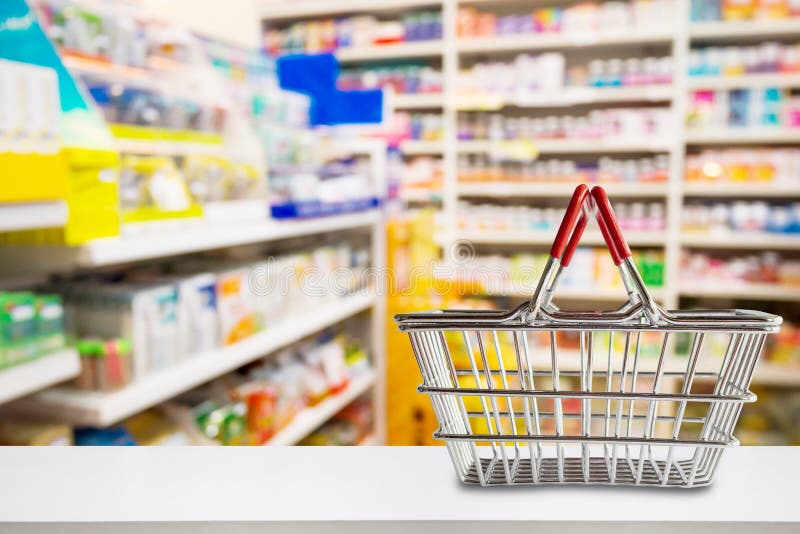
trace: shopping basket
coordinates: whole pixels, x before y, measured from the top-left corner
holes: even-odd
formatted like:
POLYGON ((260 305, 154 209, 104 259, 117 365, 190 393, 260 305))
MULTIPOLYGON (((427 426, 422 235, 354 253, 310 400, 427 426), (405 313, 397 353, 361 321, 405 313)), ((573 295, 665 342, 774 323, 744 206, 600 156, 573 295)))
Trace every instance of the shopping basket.
POLYGON ((444 440, 459 478, 465 483, 488 485, 581 483, 695 487, 710 484, 725 448, 739 444, 732 434, 743 404, 756 399, 747 389, 767 334, 779 331, 781 317, 749 310, 666 311, 655 303, 637 270, 603 188, 581 185, 575 190, 532 299, 511 311, 443 310, 397 315, 400 330, 407 332, 424 382, 418 390, 429 395, 439 426, 433 437, 444 440), (561 311, 551 300, 562 272, 568 265, 593 212, 628 295, 628 303, 613 311, 561 311))

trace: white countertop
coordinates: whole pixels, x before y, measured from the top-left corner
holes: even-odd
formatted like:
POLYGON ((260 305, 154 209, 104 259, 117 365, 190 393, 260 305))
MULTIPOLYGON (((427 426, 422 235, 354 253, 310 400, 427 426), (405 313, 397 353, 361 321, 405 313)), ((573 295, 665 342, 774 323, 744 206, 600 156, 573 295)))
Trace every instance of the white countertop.
POLYGON ((726 451, 712 487, 689 490, 649 488, 569 487, 470 488, 457 481, 444 447, 403 447, 79 448, 0 448, 0 522, 237 522, 264 523, 287 522, 466 521, 519 521, 563 524, 579 522, 646 523, 663 521, 712 524, 732 522, 768 523, 795 522, 779 528, 800 529, 800 511, 796 491, 800 466, 800 447, 756 448, 743 447, 726 451))

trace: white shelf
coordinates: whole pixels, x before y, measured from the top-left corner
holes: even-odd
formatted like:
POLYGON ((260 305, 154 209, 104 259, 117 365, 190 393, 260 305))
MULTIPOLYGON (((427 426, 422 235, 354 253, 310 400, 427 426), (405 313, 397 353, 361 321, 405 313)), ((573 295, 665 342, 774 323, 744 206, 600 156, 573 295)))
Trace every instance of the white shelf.
POLYGON ((800 367, 781 364, 768 361, 758 361, 753 378, 753 383, 757 385, 796 386, 800 386, 800 367))
POLYGON ((329 17, 342 14, 363 12, 368 13, 379 11, 404 11, 411 8, 422 7, 441 8, 441 0, 383 0, 376 2, 372 0, 339 0, 335 2, 328 0, 306 0, 299 2, 292 2, 268 0, 257 1, 257 9, 262 20, 274 20, 319 17, 329 17))
POLYGON ((766 74, 746 74, 735 76, 689 76, 687 84, 689 89, 716 89, 761 88, 769 87, 780 88, 789 88, 800 87, 800 74, 782 73, 770 73, 766 74))
POLYGON ((405 155, 441 155, 444 151, 444 144, 440 141, 429 141, 408 140, 401 142, 400 149, 405 155))
POLYGON ((255 360, 351 317, 371 307, 376 299, 370 294, 359 294, 319 306, 316 310, 295 316, 291 316, 270 326, 265 330, 233 345, 216 349, 190 358, 183 362, 139 380, 119 390, 112 392, 90 392, 69 388, 57 388, 45 391, 28 400, 21 401, 20 410, 49 415, 77 424, 96 426, 108 426, 255 360))
POLYGON ((74 349, 68 348, 42 356, 35 360, 17 365, 0 371, 0 403, 5 403, 73 378, 79 374, 80 365, 77 353, 74 349))
POLYGON ((783 185, 776 185, 769 182, 754 182, 750 183, 720 182, 718 183, 690 182, 684 184, 683 190, 684 196, 738 197, 777 198, 783 198, 800 197, 800 184, 794 187, 790 187, 783 185))
POLYGON ((800 236, 763 233, 734 232, 723 234, 681 232, 681 244, 685 246, 705 248, 728 249, 784 250, 800 250, 800 236))
MULTIPOLYGON (((578 183, 536 182, 458 182, 458 195, 464 197, 472 196, 506 198, 530 197, 553 198, 566 198, 572 195, 578 183)), ((667 195, 668 187, 666 183, 650 183, 604 183, 596 184, 603 187, 611 198, 632 197, 661 197, 667 195)))
POLYGON ((263 220, 259 222, 242 222, 226 224, 205 222, 200 219, 181 229, 128 236, 97 239, 79 247, 45 246, 30 247, 22 246, 7 246, 0 249, 16 259, 15 263, 39 270, 53 271, 74 267, 94 267, 132 262, 155 258, 172 256, 248 244, 278 240, 369 226, 380 221, 380 213, 374 209, 366 212, 302 220, 285 221, 263 220))
POLYGON ((747 38, 764 38, 784 36, 788 37, 795 36, 800 37, 800 18, 790 18, 781 20, 722 21, 698 22, 689 24, 689 36, 694 39, 711 39, 721 41, 741 41, 747 38))
POLYGON ((440 56, 442 55, 444 47, 443 41, 437 40, 423 41, 403 42, 391 44, 344 48, 340 49, 335 52, 337 59, 341 62, 380 61, 388 59, 421 58, 440 56))
POLYGON ((181 142, 164 140, 116 139, 115 143, 116 147, 120 152, 124 153, 165 156, 186 156, 193 155, 224 156, 228 151, 224 145, 216 143, 188 142, 181 142))
POLYGON ((662 44, 666 44, 672 41, 674 33, 667 28, 660 27, 649 29, 633 29, 628 31, 606 32, 594 32, 512 35, 498 35, 486 37, 462 38, 456 42, 457 50, 462 53, 481 54, 548 49, 579 48, 606 46, 624 46, 662 44))
POLYGON ((533 139, 528 142, 512 141, 486 141, 482 140, 468 141, 459 141, 457 149, 462 153, 495 153, 501 156, 508 153, 512 158, 516 153, 528 151, 542 153, 567 154, 624 153, 632 153, 636 152, 653 153, 669 151, 671 147, 667 141, 647 141, 641 142, 605 140, 601 139, 567 139, 555 140, 549 139, 539 140, 533 139), (521 143, 529 144, 531 148, 520 147, 521 143))
POLYGON ((785 286, 777 284, 753 283, 746 284, 733 282, 722 285, 695 283, 688 283, 680 284, 680 295, 690 297, 702 297, 726 299, 747 299, 769 301, 782 301, 795 302, 800 301, 800 286, 785 286))
POLYGON ((442 199, 442 195, 440 189, 425 189, 420 188, 416 189, 401 189, 400 196, 401 199, 406 202, 440 202, 442 199))
POLYGON ((673 92, 672 85, 661 85, 634 87, 612 87, 604 88, 582 87, 566 87, 556 93, 533 93, 508 98, 498 95, 461 95, 456 97, 456 107, 461 111, 478 110, 498 110, 504 107, 519 107, 523 108, 546 107, 566 107, 584 104, 624 102, 656 102, 671 101, 673 92))
MULTIPOLYGON (((553 229, 552 231, 524 231, 502 230, 460 231, 456 234, 459 240, 482 244, 544 245, 552 245, 557 230, 553 229)), ((663 246, 666 241, 665 233, 656 231, 648 232, 632 232, 628 231, 623 234, 631 246, 663 246)), ((579 245, 605 246, 605 242, 599 232, 593 231, 585 231, 579 245)))
POLYGON ((775 128, 754 129, 750 128, 732 129, 697 129, 687 128, 685 137, 686 143, 699 144, 722 144, 720 145, 775 143, 795 143, 800 144, 800 128, 791 129, 775 127, 775 128))
POLYGON ((289 424, 273 436, 265 445, 294 445, 310 434, 321 425, 326 422, 360 396, 365 393, 375 384, 376 374, 373 369, 352 378, 346 389, 335 395, 328 397, 317 405, 303 410, 295 416, 289 424))
POLYGON ((419 94, 396 94, 391 97, 391 102, 394 108, 403 110, 420 109, 440 108, 444 107, 444 96, 440 93, 421 93, 419 94))
POLYGON ((0 203, 0 232, 5 232, 56 227, 60 227, 66 224, 68 212, 66 203, 62 201, 42 202, 0 203))

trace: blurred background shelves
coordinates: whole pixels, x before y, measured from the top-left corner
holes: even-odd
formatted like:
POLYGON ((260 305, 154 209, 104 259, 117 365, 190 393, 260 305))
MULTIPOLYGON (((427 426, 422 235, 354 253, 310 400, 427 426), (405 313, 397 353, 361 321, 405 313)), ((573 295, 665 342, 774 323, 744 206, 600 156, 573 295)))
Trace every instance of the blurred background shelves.
POLYGON ((282 446, 295 445, 324 423, 374 386, 376 379, 375 371, 370 370, 360 374, 353 378, 345 390, 331 395, 316 405, 304 409, 294 417, 292 421, 265 443, 265 445, 282 446))
POLYGON ((80 365, 77 352, 73 349, 68 348, 52 353, 43 355, 34 360, 18 364, 12 367, 0 370, 0 404, 5 403, 66 381, 78 375, 80 369, 80 365))
MULTIPOLYGON (((375 303, 375 296, 363 294, 343 298, 320 307, 316 311, 299 316, 291 316, 270 326, 264 331, 231 345, 193 356, 183 362, 134 382, 116 391, 108 392, 83 391, 69 388, 57 388, 45 391, 32 398, 21 401, 19 408, 25 412, 39 415, 52 416, 77 424, 104 427, 115 423, 253 361, 368 309, 375 303)), ((73 374, 77 374, 77 366, 73 374)))

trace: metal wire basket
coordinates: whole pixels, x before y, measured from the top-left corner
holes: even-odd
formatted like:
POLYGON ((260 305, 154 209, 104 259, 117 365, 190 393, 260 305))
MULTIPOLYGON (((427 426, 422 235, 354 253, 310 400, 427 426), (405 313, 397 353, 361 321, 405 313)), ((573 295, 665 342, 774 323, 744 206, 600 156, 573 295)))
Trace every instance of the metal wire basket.
POLYGON ((538 484, 617 484, 695 487, 710 484, 725 448, 739 444, 732 434, 743 404, 756 399, 747 389, 767 334, 778 332, 782 319, 776 315, 746 310, 666 311, 655 303, 638 273, 604 190, 580 185, 574 193, 531 301, 509 311, 435 311, 397 315, 400 330, 407 332, 424 381, 418 390, 429 395, 440 427, 433 436, 445 442, 459 478, 465 483, 487 485, 538 484), (628 295, 628 303, 613 311, 562 311, 551 300, 563 269, 568 266, 593 211, 628 295))

